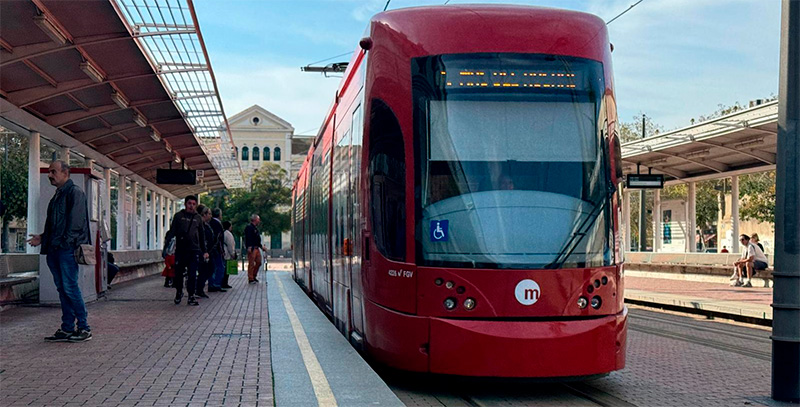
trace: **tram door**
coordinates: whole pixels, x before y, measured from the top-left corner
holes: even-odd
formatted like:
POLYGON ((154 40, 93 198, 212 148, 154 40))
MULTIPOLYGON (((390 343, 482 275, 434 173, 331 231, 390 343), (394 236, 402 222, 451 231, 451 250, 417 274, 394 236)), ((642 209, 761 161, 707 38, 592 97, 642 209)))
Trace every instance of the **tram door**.
POLYGON ((350 265, 351 243, 352 239, 348 225, 352 216, 350 176, 350 155, 351 133, 345 124, 344 126, 340 126, 336 133, 338 139, 334 147, 332 190, 332 243, 333 248, 332 259, 333 273, 332 290, 334 302, 333 312, 334 316, 334 321, 338 329, 346 335, 349 327, 350 265))
MULTIPOLYGON (((350 288, 351 292, 350 301, 351 307, 350 316, 352 323, 351 329, 363 335, 364 331, 363 316, 363 292, 361 275, 362 243, 362 232, 366 227, 366 222, 361 204, 361 165, 364 123, 362 106, 358 105, 354 110, 352 116, 350 155, 350 180, 351 192, 348 196, 349 219, 348 224, 351 252, 349 257, 350 263, 350 288)), ((356 100, 361 100, 363 95, 359 95, 356 100)))

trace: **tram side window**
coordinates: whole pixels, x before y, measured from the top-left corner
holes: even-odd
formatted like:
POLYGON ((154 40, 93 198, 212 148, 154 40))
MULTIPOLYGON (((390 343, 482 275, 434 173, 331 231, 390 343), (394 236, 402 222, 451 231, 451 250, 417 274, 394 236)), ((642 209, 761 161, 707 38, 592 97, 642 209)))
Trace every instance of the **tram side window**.
POLYGON ((388 106, 381 100, 373 99, 370 120, 369 175, 370 179, 372 227, 375 245, 381 253, 389 259, 400 261, 405 261, 405 218, 405 158, 402 134, 397 118, 388 106))

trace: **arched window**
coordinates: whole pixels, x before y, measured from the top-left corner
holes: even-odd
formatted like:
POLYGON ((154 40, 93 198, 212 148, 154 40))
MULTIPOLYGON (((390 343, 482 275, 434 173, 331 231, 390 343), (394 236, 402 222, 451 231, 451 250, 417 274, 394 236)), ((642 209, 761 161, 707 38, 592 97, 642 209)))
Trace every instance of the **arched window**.
POLYGON ((281 159, 281 150, 279 147, 275 147, 274 150, 274 161, 280 161, 281 159))
POLYGON ((242 148, 242 160, 245 161, 249 160, 249 150, 246 146, 242 148))
POLYGON ((264 161, 269 161, 270 159, 270 150, 268 147, 264 147, 264 153, 263 157, 264 161))
POLYGON ((252 159, 257 162, 260 158, 259 153, 259 149, 256 145, 256 147, 253 147, 252 155, 252 159))

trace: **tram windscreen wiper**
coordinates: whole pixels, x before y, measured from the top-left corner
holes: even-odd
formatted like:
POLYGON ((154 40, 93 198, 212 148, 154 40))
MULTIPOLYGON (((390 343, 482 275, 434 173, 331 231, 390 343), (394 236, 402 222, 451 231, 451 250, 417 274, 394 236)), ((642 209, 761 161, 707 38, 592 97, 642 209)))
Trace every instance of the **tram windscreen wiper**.
POLYGON ((560 269, 566 261, 572 254, 586 235, 589 228, 591 228, 606 206, 609 200, 609 196, 614 194, 613 188, 609 188, 609 194, 603 198, 603 202, 595 205, 592 211, 572 234, 570 239, 553 261, 544 267, 546 269, 560 269))

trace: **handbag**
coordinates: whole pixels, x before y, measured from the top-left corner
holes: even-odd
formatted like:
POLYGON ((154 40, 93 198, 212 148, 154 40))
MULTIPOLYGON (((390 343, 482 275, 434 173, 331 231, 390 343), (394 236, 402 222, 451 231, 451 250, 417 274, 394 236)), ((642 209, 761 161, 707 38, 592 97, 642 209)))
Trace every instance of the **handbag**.
POLYGON ((74 253, 75 259, 78 264, 87 265, 92 265, 96 264, 95 249, 93 245, 87 244, 81 244, 76 248, 74 253))
POLYGON ((226 260, 226 274, 229 275, 238 275, 238 271, 239 269, 238 265, 238 261, 234 259, 230 259, 232 260, 226 260))

